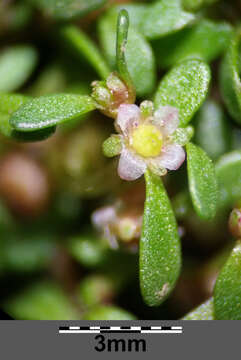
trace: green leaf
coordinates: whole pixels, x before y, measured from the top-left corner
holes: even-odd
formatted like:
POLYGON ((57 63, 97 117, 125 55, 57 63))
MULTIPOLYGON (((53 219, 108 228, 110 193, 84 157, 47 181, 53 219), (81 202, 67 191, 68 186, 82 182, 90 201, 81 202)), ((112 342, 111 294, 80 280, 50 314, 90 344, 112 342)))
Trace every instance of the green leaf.
POLYGON ((207 62, 213 61, 215 59, 225 50, 227 46, 232 33, 232 29, 230 25, 224 22, 215 22, 204 19, 196 24, 177 33, 158 40, 153 43, 154 50, 158 65, 163 68, 172 66, 181 61, 191 58, 201 59, 207 62))
POLYGON ((182 9, 180 0, 160 0, 150 5, 145 14, 142 25, 142 32, 147 38, 154 39, 159 38, 178 31, 186 26, 195 19, 195 15, 194 15, 183 10, 182 9))
POLYGON ((106 260, 107 256, 107 249, 99 239, 97 239, 90 235, 83 235, 79 236, 75 236, 69 240, 68 249, 72 256, 79 262, 84 266, 89 267, 95 267, 101 265, 106 260))
POLYGON ((62 28, 61 32, 63 36, 67 41, 75 49, 78 54, 82 57, 84 56, 87 61, 91 64, 101 78, 105 79, 109 74, 110 70, 105 60, 102 56, 99 50, 95 44, 86 34, 77 27, 73 25, 69 25, 62 28))
POLYGON ((186 316, 181 319, 183 320, 215 320, 214 317, 214 305, 213 298, 211 298, 186 315, 186 316))
POLYGON ((57 0, 59 1, 53 0, 27 0, 38 8, 45 12, 48 15, 53 17, 57 19, 68 19, 76 17, 82 17, 90 12, 102 7, 106 2, 106 0, 57 0))
POLYGON ((133 315, 126 311, 118 307, 114 306, 96 305, 98 306, 95 306, 90 310, 86 313, 84 315, 83 319, 86 320, 133 320, 137 319, 133 315))
POLYGON ((196 11, 203 7, 211 5, 219 0, 182 0, 182 3, 185 9, 192 11, 196 11))
POLYGON ((53 126, 49 128, 31 132, 25 133, 17 131, 13 129, 9 122, 11 114, 15 112, 18 108, 31 99, 31 98, 26 96, 15 94, 5 94, 1 93, 0 96, 0 132, 5 136, 13 139, 13 140, 30 142, 43 140, 47 138, 52 135, 57 127, 53 126))
POLYGON ((13 228, 7 232, 7 235, 1 235, 2 244, 2 248, 1 250, 4 261, 4 264, 7 271, 19 273, 22 272, 27 273, 31 273, 34 271, 39 271, 45 269, 49 266, 55 251, 54 240, 51 235, 38 231, 31 233, 31 231, 22 231, 18 228, 13 232, 13 228))
POLYGON ((228 47, 220 69, 220 82, 222 95, 225 103, 229 112, 234 119, 241 125, 241 84, 239 68, 239 50, 241 35, 241 27, 233 36, 228 47))
POLYGON ((140 32, 142 32, 142 25, 143 19, 145 16, 147 8, 148 10, 148 5, 147 5, 143 3, 124 3, 120 5, 118 5, 113 7, 111 11, 114 13, 118 14, 120 10, 124 9, 128 12, 130 21, 130 26, 134 28, 140 32))
POLYGON ((219 320, 241 320, 241 241, 239 240, 236 244, 231 254, 226 263, 222 269, 218 277, 215 285, 214 294, 214 305, 215 317, 219 320))
POLYGON ((126 85, 127 85, 129 93, 133 94, 133 98, 135 99, 135 95, 136 93, 131 76, 130 76, 125 56, 128 36, 129 23, 129 19, 128 12, 123 9, 119 12, 118 16, 117 25, 116 48, 116 63, 118 72, 120 76, 126 85))
POLYGON ((10 118, 10 125, 17 130, 25 132, 43 129, 71 120, 91 111, 95 109, 94 101, 89 96, 68 94, 58 94, 56 95, 42 96, 29 101, 18 109, 10 118))
POLYGON ((165 300, 173 289, 179 275, 181 264, 181 254, 180 243, 177 229, 177 225, 170 202, 162 182, 161 178, 147 171, 145 175, 146 185, 146 199, 145 204, 141 238, 140 243, 140 285, 143 298, 146 303, 150 306, 158 306, 165 300))
POLYGON ((208 156, 201 148, 189 142, 186 146, 189 189, 191 197, 195 210, 200 217, 205 220, 210 220, 215 217, 217 208, 218 190, 217 180, 216 178, 214 166, 211 159, 208 156))
POLYGON ((161 81, 155 96, 154 104, 157 109, 160 106, 168 105, 176 107, 179 111, 180 126, 185 127, 202 104, 207 94, 210 80, 210 69, 206 63, 198 60, 187 60, 177 65, 167 73, 161 81))
POLYGON ((22 289, 20 294, 8 299, 3 306, 4 310, 15 319, 24 320, 75 320, 80 319, 80 315, 76 312, 71 303, 59 286, 51 282, 40 282, 42 283, 37 283, 26 289, 22 289))
POLYGON ((207 100, 204 104, 199 111, 195 120, 196 127, 195 132, 195 141, 201 148, 205 150, 212 159, 216 159, 223 154, 229 150, 231 145, 231 131, 227 120, 220 105, 216 102, 212 100, 207 100))
POLYGON ((4 92, 8 92, 13 91, 21 87, 29 77, 33 71, 36 65, 37 61, 37 54, 35 49, 29 46, 25 45, 19 45, 17 46, 10 47, 2 51, 0 57, 0 91, 4 92))
MULTIPOLYGON (((130 75, 136 88, 137 96, 143 96, 149 94, 153 91, 155 84, 156 77, 155 68, 155 59, 150 45, 139 32, 130 25, 130 28, 128 32, 128 37, 125 56, 130 75)), ((113 70, 116 65, 116 33, 117 15, 116 11, 110 11, 101 17, 98 23, 98 32, 101 44, 107 59, 113 70)))
POLYGON ((220 210, 228 209, 233 207, 236 201, 238 201, 241 197, 241 150, 237 150, 226 154, 221 157, 216 164, 216 174, 218 182, 219 188, 219 206, 220 210))
POLYGON ((100 304, 110 300, 114 297, 117 287, 114 280, 110 276, 102 274, 92 274, 87 276, 83 279, 78 287, 77 291, 77 295, 81 303, 83 303, 87 306, 91 306, 100 304))

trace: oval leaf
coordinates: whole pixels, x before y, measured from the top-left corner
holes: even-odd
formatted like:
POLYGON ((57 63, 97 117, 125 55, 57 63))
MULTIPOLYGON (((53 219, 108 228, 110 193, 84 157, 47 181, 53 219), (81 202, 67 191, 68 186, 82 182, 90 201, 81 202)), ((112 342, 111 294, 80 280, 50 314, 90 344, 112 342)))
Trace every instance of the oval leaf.
POLYGON ((241 150, 237 150, 239 151, 234 151, 224 155, 219 159, 216 165, 215 169, 219 187, 219 208, 224 210, 230 208, 232 208, 236 201, 238 201, 241 197, 241 150))
POLYGON ((181 264, 181 252, 179 239, 176 222, 170 202, 160 177, 152 174, 148 171, 145 175, 146 183, 146 197, 142 230, 140 245, 140 285, 142 294, 145 302, 150 306, 158 306, 165 300, 172 290, 176 282, 179 275, 181 264))
POLYGON ((55 132, 56 127, 54 126, 47 129, 37 130, 39 131, 34 131, 26 133, 20 132, 13 129, 9 122, 11 114, 15 112, 18 108, 31 99, 30 97, 22 95, 14 94, 0 94, 0 132, 5 136, 13 139, 13 140, 29 142, 45 140, 55 132))
POLYGON ((80 315, 76 311, 71 302, 59 286, 51 282, 43 282, 37 283, 27 289, 23 289, 21 293, 7 300, 3 309, 15 319, 24 320, 75 320, 80 319, 80 315))
POLYGON ((132 320, 136 319, 133 315, 128 312, 127 311, 115 306, 99 305, 97 305, 92 307, 89 311, 85 313, 83 319, 86 320, 132 320))
POLYGON ((95 109, 94 101, 89 96, 66 94, 55 95, 43 96, 29 101, 18 109, 10 118, 10 123, 16 130, 25 132, 29 131, 38 130, 49 127, 71 120, 95 109))
POLYGON ((215 317, 219 320, 241 320, 241 241, 239 240, 233 250, 231 254, 223 268, 220 273, 218 277, 215 285, 214 296, 214 305, 215 317))
POLYGON ((88 62, 92 65, 101 78, 105 79, 109 75, 110 71, 98 48, 87 35, 83 32, 77 27, 72 25, 70 26, 66 26, 62 28, 61 32, 63 36, 67 41, 77 52, 81 57, 85 57, 88 62))
POLYGON ((182 0, 182 3, 185 8, 186 9, 194 11, 196 11, 203 7, 208 6, 209 6, 214 3, 218 1, 219 0, 182 0))
POLYGON ((214 305, 213 298, 211 298, 186 315, 182 320, 215 320, 214 317, 214 305))
POLYGON ((228 122, 220 105, 214 101, 208 100, 201 108, 197 115, 195 122, 196 123, 195 136, 196 143, 203 149, 207 152, 207 153, 212 159, 216 159, 223 154, 229 150, 231 145, 231 130, 228 122))
POLYGON ((156 94, 154 103, 156 108, 160 106, 170 105, 176 107, 179 111, 180 126, 182 127, 186 126, 203 102, 207 94, 210 80, 210 71, 207 64, 198 60, 188 60, 179 64, 167 73, 165 77, 161 81, 156 94))
POLYGON ((231 40, 222 64, 220 71, 220 76, 221 90, 223 98, 229 112, 234 119, 241 125, 241 82, 239 68, 239 50, 241 35, 241 28, 239 31, 235 34, 231 40))
MULTIPOLYGON (((143 96, 149 94, 153 91, 155 84, 155 80, 156 76, 155 71, 155 62, 153 52, 151 47, 140 33, 132 27, 130 22, 130 27, 128 33, 128 37, 125 55, 129 71, 134 84, 136 88, 137 96, 143 96)), ((110 66, 114 69, 116 64, 116 35, 117 15, 116 11, 111 11, 101 17, 98 24, 100 41, 110 66)))
POLYGON ((201 148, 191 143, 186 144, 187 158, 188 177, 189 185, 189 189, 194 207, 197 213, 202 219, 209 220, 215 217, 217 208, 218 189, 214 166, 211 159, 207 155, 201 148))
POLYGON ((195 19, 194 15, 185 11, 181 7, 181 0, 159 0, 148 8, 145 15, 142 25, 142 31, 144 35, 148 38, 153 39, 168 35, 177 31, 181 29, 195 19))
POLYGON ((3 51, 0 56, 0 91, 7 92, 13 91, 17 89, 22 86, 31 74, 35 67, 37 62, 37 54, 35 49, 29 46, 21 45, 8 48, 3 51))
POLYGON ((106 2, 106 0, 63 0, 59 1, 53 0, 30 0, 34 5, 51 16, 57 19, 69 19, 75 17, 81 17, 92 11, 93 11, 103 6, 106 2))
POLYGON ((153 45, 158 65, 163 68, 172 66, 179 62, 189 58, 198 58, 208 62, 212 61, 220 55, 226 48, 232 33, 232 28, 228 23, 222 22, 215 22, 204 19, 191 27, 189 27, 175 34, 156 41, 155 41, 153 45))

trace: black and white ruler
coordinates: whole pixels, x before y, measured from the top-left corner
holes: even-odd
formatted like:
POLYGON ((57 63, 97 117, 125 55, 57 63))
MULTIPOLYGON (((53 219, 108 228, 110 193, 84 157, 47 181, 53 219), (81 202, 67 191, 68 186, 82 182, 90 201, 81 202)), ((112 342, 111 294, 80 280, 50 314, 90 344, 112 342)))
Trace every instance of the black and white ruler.
POLYGON ((130 333, 151 334, 182 334, 183 330, 182 326, 63 326, 59 327, 59 334, 72 334, 76 333, 83 334, 102 334, 119 333, 119 334, 123 333, 127 333, 132 334, 130 333))

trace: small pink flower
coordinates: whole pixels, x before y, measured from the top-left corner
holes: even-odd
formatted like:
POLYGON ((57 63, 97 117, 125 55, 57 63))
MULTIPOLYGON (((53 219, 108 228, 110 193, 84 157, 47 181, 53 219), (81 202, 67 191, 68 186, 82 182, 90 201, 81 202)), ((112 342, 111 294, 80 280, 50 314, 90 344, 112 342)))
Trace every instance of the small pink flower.
MULTIPOLYGON (((181 166, 185 159, 185 153, 181 145, 175 143, 172 136, 178 127, 179 122, 177 109, 170 106, 163 106, 154 112, 150 110, 147 114, 134 104, 121 104, 118 109, 118 115, 116 121, 116 127, 122 142, 122 149, 120 155, 118 170, 119 176, 125 180, 134 180, 142 176, 148 167, 153 172, 159 175, 166 175, 167 169, 176 170, 181 166)), ((152 105, 150 101, 148 106, 152 105)))

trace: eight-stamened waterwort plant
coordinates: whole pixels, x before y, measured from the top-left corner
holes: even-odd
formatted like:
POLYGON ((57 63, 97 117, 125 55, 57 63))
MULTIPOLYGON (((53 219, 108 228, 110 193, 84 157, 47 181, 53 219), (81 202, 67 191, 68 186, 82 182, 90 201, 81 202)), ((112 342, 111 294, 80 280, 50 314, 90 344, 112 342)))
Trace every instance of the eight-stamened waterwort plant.
MULTIPOLYGON (((241 175, 240 130, 229 121, 223 110, 216 85, 210 86, 212 69, 208 64, 225 51, 219 74, 222 98, 230 116, 239 124, 241 120, 240 31, 227 23, 203 18, 198 8, 207 6, 205 1, 176 0, 172 1, 160 0, 153 3, 112 6, 97 18, 98 34, 107 62, 94 42, 76 24, 59 24, 56 35, 73 51, 72 63, 68 57, 51 66, 21 95, 12 92, 24 84, 37 64, 37 51, 30 46, 22 45, 5 49, 0 58, 0 130, 4 139, 0 181, 4 232, 8 232, 12 240, 0 243, 3 255, 0 270, 4 278, 16 272, 24 274, 47 270, 54 279, 37 281, 18 294, 6 292, 2 306, 13 318, 44 319, 130 319, 134 317, 165 318, 169 316, 180 316, 203 301, 199 307, 187 315, 183 319, 241 319, 241 276, 240 221, 241 175), (75 82, 80 62, 84 77, 86 63, 95 70, 102 80, 95 81, 90 70, 82 83, 75 82), (234 207, 229 220, 230 231, 237 241, 232 248, 226 240, 227 214, 234 207), (124 305, 130 294, 138 299, 126 303, 135 315, 113 305, 117 297, 124 305), (19 142, 29 142, 27 153, 18 153, 16 146, 10 155, 6 149, 19 142), (26 217, 34 217, 33 224, 26 226, 14 218, 20 215, 26 217), (92 271, 80 280, 76 263, 92 271), (38 150, 30 143, 48 138, 47 144, 38 150), (207 261, 205 255, 217 249, 220 253, 207 261), (159 314, 145 309, 161 305, 159 314), (157 65, 159 69, 160 82, 156 88, 157 65), (54 184, 56 189, 54 199, 49 198, 54 184), (97 209, 93 204, 93 199, 104 206, 97 209), (137 278, 143 301, 138 298, 137 278), (60 234, 69 241, 57 241, 60 234), (39 166, 39 155, 46 167, 39 166), (87 88, 91 83, 91 95, 87 88), (192 292, 193 282, 197 288, 192 292)), ((71 7, 68 1, 58 6, 35 0, 35 6, 57 21, 79 18, 102 4, 93 3, 85 8, 71 7)))

